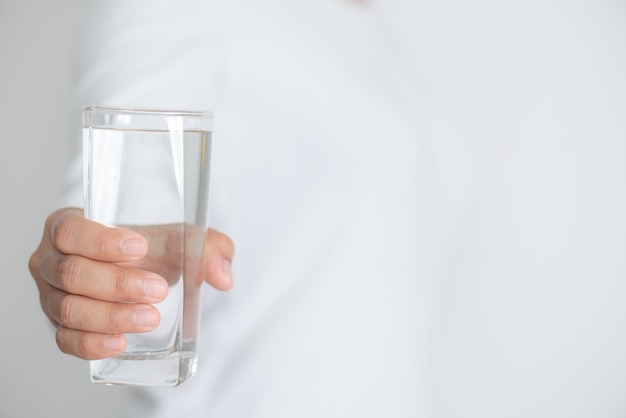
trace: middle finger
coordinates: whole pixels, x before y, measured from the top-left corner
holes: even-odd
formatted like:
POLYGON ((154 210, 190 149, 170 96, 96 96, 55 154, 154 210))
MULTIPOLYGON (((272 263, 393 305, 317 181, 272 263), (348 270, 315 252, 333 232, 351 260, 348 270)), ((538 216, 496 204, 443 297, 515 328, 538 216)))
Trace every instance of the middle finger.
POLYGON ((168 293, 168 284, 162 277, 153 272, 106 262, 97 261, 75 255, 65 255, 51 266, 44 269, 44 276, 51 285, 68 293, 80 295, 95 299, 112 302, 125 302, 156 303, 162 301, 168 293))

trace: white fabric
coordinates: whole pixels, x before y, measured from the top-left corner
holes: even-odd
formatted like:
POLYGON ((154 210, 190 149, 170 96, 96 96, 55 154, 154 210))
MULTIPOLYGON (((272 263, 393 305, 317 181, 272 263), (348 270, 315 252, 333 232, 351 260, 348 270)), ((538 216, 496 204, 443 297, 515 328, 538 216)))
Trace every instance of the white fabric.
MULTIPOLYGON (((205 287, 198 375, 178 388, 142 390, 142 396, 127 411, 128 417, 429 417, 432 397, 431 350, 435 337, 438 300, 450 244, 462 213, 467 190, 465 151, 440 117, 417 98, 408 76, 399 70, 368 10, 340 0, 96 1, 89 10, 79 64, 75 115, 83 105, 139 106, 210 110, 216 112, 211 193, 211 226, 230 235, 236 243, 235 288, 225 294, 205 287)), ((81 167, 78 156, 71 173, 66 204, 81 205, 81 167)))

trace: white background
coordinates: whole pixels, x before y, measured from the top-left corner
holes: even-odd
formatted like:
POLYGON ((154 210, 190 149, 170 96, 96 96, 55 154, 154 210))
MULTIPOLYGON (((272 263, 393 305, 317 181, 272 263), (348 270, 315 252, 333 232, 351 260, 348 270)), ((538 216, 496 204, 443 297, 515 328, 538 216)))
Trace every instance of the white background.
MULTIPOLYGON (((477 209, 468 223, 472 238, 465 251, 462 280, 450 290, 440 358, 438 388, 442 417, 570 417, 626 417, 626 186, 626 3, 619 0, 436 1, 386 0, 377 9, 419 82, 459 125, 473 145, 478 169, 477 209)), ((68 105, 72 76, 71 59, 81 11, 81 1, 0 0, 0 234, 0 254, 4 285, 0 297, 0 417, 111 417, 126 389, 90 385, 86 363, 57 352, 52 331, 38 307, 37 292, 27 270, 27 259, 39 241, 44 217, 56 207, 67 159, 68 105)))

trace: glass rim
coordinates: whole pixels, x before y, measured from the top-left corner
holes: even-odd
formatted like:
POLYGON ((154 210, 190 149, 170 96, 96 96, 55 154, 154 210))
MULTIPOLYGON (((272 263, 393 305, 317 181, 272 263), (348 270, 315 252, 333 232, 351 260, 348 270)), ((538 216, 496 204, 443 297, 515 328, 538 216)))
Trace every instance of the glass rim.
POLYGON ((213 131, 213 113, 205 111, 178 110, 161 108, 116 107, 96 106, 85 106, 83 110, 83 128, 104 129, 114 129, 161 132, 169 131, 208 132, 213 131))
POLYGON ((184 110, 167 108, 153 107, 155 108, 145 107, 105 106, 95 106, 91 105, 82 107, 84 112, 98 112, 115 114, 144 115, 148 116, 151 115, 174 116, 192 117, 209 118, 213 118, 213 112, 202 110, 184 110))

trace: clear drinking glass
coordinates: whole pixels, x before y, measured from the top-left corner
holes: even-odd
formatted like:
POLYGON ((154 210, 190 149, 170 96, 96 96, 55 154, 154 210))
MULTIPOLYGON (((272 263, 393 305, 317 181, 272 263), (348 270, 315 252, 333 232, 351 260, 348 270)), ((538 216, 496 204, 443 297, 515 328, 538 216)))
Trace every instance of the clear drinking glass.
POLYGON ((207 221, 212 115, 207 112, 88 107, 83 112, 83 133, 85 217, 106 225, 132 229, 144 235, 149 243, 149 252, 135 267, 158 273, 168 281, 169 291, 166 300, 155 305, 160 310, 161 322, 157 329, 151 332, 127 334, 127 350, 116 358, 90 361, 91 380, 96 383, 160 386, 176 386, 194 375, 196 368, 196 345, 201 301, 201 260, 207 221))

